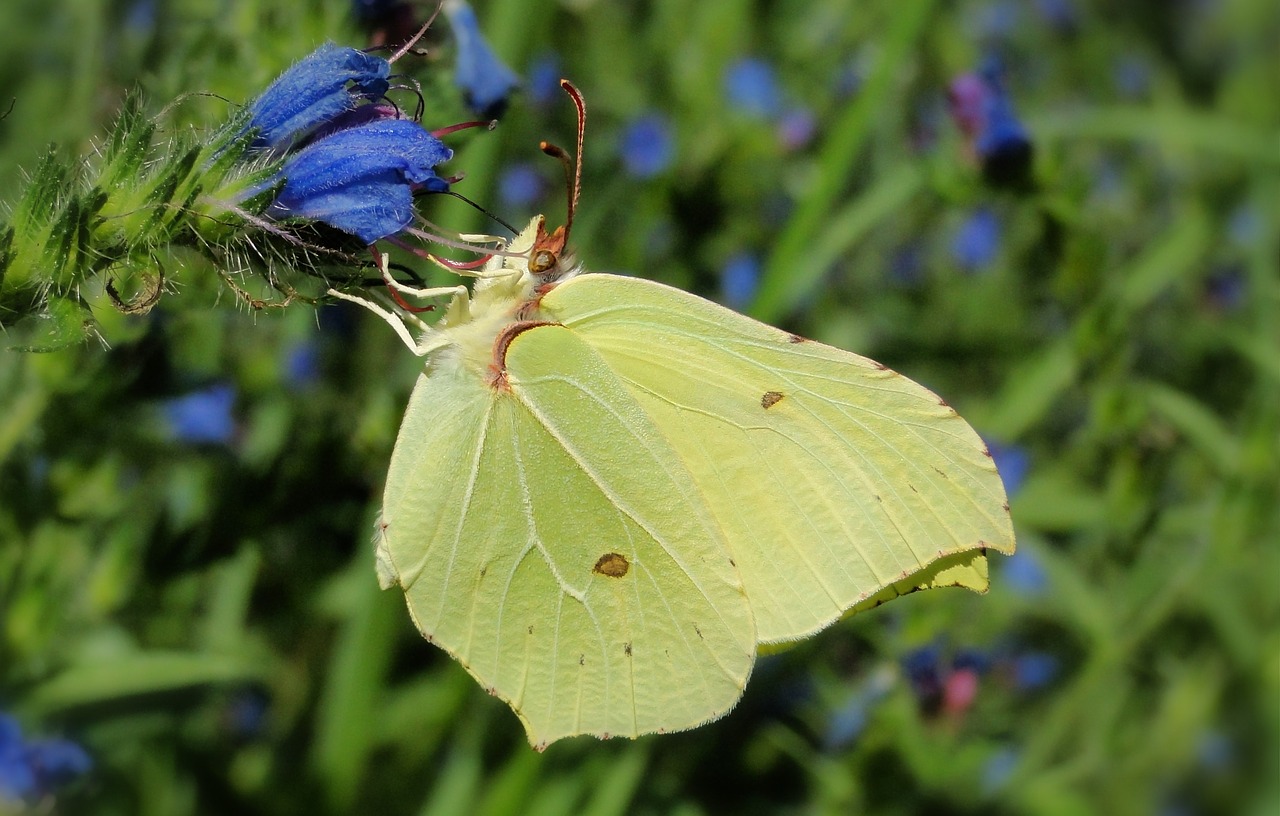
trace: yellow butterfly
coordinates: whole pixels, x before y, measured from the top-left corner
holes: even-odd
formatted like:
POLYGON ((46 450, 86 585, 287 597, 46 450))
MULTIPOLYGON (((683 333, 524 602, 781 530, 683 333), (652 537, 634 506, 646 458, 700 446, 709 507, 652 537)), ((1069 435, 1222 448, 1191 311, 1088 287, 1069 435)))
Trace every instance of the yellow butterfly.
POLYGON ((401 586, 417 627, 518 714, 536 748, 575 734, 629 737, 691 728, 726 714, 741 697, 760 646, 801 640, 850 613, 917 589, 951 585, 986 591, 986 551, 1013 552, 1013 533, 1003 486, 985 444, 956 412, 928 389, 868 359, 773 328, 688 293, 649 280, 585 272, 565 251, 580 178, 582 98, 565 83, 579 105, 579 155, 571 186, 569 223, 548 235, 540 216, 489 260, 473 286, 416 291, 387 278, 388 286, 406 296, 453 295, 445 314, 432 325, 399 316, 377 303, 334 291, 379 313, 424 361, 390 462, 375 555, 383 587, 401 586))

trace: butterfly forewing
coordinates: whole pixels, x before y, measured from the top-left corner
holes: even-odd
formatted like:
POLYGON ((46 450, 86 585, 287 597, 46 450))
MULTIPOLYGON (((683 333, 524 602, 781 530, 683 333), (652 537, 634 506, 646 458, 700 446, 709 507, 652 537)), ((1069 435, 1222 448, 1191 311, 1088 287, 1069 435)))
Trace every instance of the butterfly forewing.
POLYGON ((862 357, 790 335, 676 289, 638 279, 589 274, 562 283, 543 298, 542 309, 590 344, 623 382, 685 463, 729 544, 751 604, 760 642, 792 641, 827 625, 856 604, 936 563, 976 550, 963 569, 946 571, 954 582, 985 590, 985 564, 974 565, 984 547, 1011 553, 1013 537, 1002 484, 981 440, 956 413, 927 389, 862 357))
POLYGON ((755 655, 755 636, 750 610, 722 534, 669 442, 598 355, 563 327, 542 327, 519 334, 506 350, 506 383, 501 387, 446 360, 415 387, 389 470, 382 524, 383 553, 404 587, 414 619, 425 635, 451 653, 490 691, 508 701, 521 717, 534 745, 581 733, 622 736, 692 727, 724 714, 740 697, 755 655))

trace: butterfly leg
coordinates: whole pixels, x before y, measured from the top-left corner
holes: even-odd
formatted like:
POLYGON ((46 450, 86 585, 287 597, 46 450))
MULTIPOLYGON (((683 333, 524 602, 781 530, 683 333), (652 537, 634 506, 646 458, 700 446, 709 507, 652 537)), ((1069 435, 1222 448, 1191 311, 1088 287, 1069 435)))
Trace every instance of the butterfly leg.
POLYGON ((416 354, 421 354, 418 343, 414 341, 403 319, 372 300, 330 288, 327 292, 330 296, 360 305, 381 318, 388 323, 408 348, 416 354))

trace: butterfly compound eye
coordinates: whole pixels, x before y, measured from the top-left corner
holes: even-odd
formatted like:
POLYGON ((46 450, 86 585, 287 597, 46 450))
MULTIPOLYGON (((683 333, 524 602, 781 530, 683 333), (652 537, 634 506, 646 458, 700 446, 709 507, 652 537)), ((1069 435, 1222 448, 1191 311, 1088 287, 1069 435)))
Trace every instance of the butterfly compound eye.
POLYGON ((557 255, 549 250, 543 249, 535 252, 530 263, 530 271, 535 274, 542 274, 556 266, 558 260, 557 255))

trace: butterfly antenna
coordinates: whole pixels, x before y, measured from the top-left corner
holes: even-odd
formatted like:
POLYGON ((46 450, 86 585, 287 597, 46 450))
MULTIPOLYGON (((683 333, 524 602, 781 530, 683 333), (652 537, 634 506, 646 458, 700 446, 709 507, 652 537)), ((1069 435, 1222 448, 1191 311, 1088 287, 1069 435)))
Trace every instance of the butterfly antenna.
POLYGON ((544 141, 540 143, 540 149, 546 154, 560 160, 565 170, 567 193, 567 219, 563 229, 563 237, 566 242, 572 225, 578 202, 581 185, 584 137, 585 133, 586 109, 585 100, 577 88, 568 79, 560 79, 560 85, 569 94, 577 109, 578 124, 576 158, 571 159, 563 148, 544 141))

